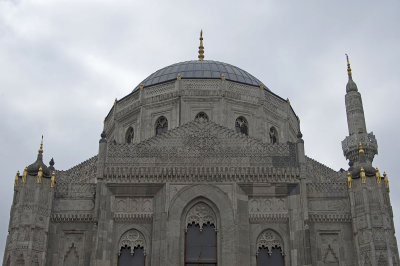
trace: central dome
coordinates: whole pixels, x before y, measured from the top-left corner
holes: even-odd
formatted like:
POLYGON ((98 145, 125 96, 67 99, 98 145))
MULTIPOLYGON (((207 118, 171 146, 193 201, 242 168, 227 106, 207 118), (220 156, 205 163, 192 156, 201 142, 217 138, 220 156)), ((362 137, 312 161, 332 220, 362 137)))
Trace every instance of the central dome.
MULTIPOLYGON (((180 74, 182 79, 221 79, 221 75, 224 73, 226 80, 254 86, 259 86, 263 84, 264 88, 267 88, 262 82, 247 72, 235 66, 221 62, 209 60, 193 60, 173 64, 158 70, 142 81, 143 86, 146 87, 170 81, 177 79, 178 74, 180 74)), ((135 90, 139 88, 139 84, 135 89, 135 90)))

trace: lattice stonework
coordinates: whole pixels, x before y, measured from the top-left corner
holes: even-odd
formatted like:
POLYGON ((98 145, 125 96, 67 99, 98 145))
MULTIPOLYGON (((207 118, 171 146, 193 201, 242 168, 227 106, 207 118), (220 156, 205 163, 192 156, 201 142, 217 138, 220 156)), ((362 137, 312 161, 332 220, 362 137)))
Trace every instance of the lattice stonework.
POLYGON ((258 237, 257 242, 257 250, 260 248, 266 248, 268 249, 268 253, 271 254, 272 252, 272 248, 281 248, 282 254, 283 256, 283 249, 284 251, 283 244, 280 237, 274 232, 271 230, 266 230, 258 237))
POLYGON ((191 208, 187 215, 186 221, 186 225, 194 223, 199 225, 201 230, 203 226, 203 225, 208 223, 213 224, 216 229, 216 217, 214 212, 213 211, 207 204, 203 203, 199 203, 197 204, 191 208))
POLYGON ((134 248, 137 247, 143 247, 145 253, 146 249, 146 245, 144 236, 139 231, 135 229, 131 229, 123 234, 120 240, 119 245, 120 249, 124 247, 130 247, 131 249, 131 254, 135 253, 134 252, 134 248))

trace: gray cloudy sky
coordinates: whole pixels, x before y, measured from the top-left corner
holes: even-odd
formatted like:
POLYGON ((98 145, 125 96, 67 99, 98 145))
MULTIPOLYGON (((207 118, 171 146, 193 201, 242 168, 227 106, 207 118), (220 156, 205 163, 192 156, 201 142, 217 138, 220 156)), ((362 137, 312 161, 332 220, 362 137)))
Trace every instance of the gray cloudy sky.
POLYGON ((341 141, 348 135, 344 102, 345 87, 347 80, 345 53, 350 55, 354 79, 363 97, 367 129, 375 133, 380 151, 373 164, 388 172, 396 226, 400 230, 400 178, 398 169, 400 142, 396 136, 399 129, 400 39, 400 4, 399 0, 371 1, 278 1, 257 0, 239 1, 226 0, 218 1, 125 1, 39 0, 35 1, 15 0, 0 0, 0 67, 1 161, 0 210, 4 217, 0 221, 0 256, 4 252, 15 173, 35 161, 41 135, 44 135, 44 158, 46 163, 54 156, 56 169, 67 169, 96 154, 103 121, 115 98, 122 98, 151 73, 165 66, 182 61, 197 59, 198 37, 201 27, 204 32, 205 58, 233 64, 256 76, 275 93, 290 100, 295 111, 300 117, 307 155, 337 170, 348 167, 341 150, 341 141))

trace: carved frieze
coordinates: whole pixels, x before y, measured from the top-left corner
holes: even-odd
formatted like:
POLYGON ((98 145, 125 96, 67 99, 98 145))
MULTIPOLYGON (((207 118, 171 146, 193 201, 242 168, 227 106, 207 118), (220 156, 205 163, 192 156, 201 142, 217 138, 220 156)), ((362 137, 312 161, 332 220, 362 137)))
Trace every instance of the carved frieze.
POLYGON ((287 198, 262 198, 256 197, 258 198, 253 198, 249 200, 249 213, 251 214, 272 213, 287 213, 287 198))
POLYGON ((315 199, 309 200, 309 207, 310 211, 339 211, 343 212, 350 213, 350 202, 346 199, 331 199, 327 198, 325 199, 315 199))

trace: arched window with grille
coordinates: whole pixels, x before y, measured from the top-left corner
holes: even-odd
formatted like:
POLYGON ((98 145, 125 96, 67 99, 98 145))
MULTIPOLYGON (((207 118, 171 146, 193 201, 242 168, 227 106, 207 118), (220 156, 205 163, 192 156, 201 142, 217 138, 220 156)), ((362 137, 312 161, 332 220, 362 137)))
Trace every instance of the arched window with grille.
POLYGON ((156 135, 158 135, 167 131, 168 129, 168 121, 166 117, 162 116, 158 118, 155 124, 155 131, 156 135))
POLYGON ((276 127, 271 127, 269 131, 269 135, 270 143, 273 144, 278 143, 278 134, 276 129, 274 128, 276 127))
POLYGON ((123 234, 119 242, 118 266, 145 266, 145 240, 142 234, 138 230, 132 229, 123 234))
POLYGON ((204 112, 200 112, 196 115, 195 119, 197 120, 201 120, 199 119, 206 121, 208 121, 209 120, 208 115, 204 112))
POLYGON ((247 135, 248 135, 248 123, 246 119, 243 117, 241 116, 237 118, 235 122, 235 126, 236 132, 241 133, 247 135))
POLYGON ((126 132, 126 136, 125 137, 126 143, 131 144, 129 143, 133 143, 134 135, 134 131, 133 127, 129 127, 126 132))
POLYGON ((284 259, 283 244, 280 236, 271 230, 266 230, 261 233, 257 240, 257 255, 256 253, 257 261, 257 266, 284 266, 284 259))
POLYGON ((217 240, 216 221, 214 212, 207 204, 200 202, 191 208, 187 215, 186 221, 185 244, 185 266, 217 266, 217 240))

